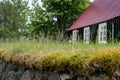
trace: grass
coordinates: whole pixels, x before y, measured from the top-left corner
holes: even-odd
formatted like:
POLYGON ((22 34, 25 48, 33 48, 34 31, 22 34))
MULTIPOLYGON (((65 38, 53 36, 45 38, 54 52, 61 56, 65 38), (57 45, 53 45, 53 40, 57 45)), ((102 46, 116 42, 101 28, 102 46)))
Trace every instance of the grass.
POLYGON ((27 41, 16 41, 14 42, 0 42, 0 58, 6 61, 16 63, 14 64, 20 65, 27 66, 25 67, 31 68, 35 67, 36 69, 53 71, 56 72, 60 73, 63 72, 71 72, 82 75, 94 74, 102 70, 107 76, 113 76, 115 72, 119 65, 118 65, 120 62, 119 57, 120 59, 120 48, 118 43, 112 44, 84 44, 79 42, 71 44, 67 42, 63 43, 55 42, 45 42, 27 41))
POLYGON ((28 41, 16 41, 12 42, 0 42, 0 49, 4 49, 9 50, 13 53, 26 52, 35 52, 44 54, 48 53, 57 52, 62 52, 60 51, 65 52, 73 52, 73 53, 77 51, 80 52, 78 51, 82 52, 80 51, 93 50, 93 51, 101 48, 111 47, 118 46, 120 45, 116 44, 91 44, 89 45, 78 42, 78 43, 71 44, 67 42, 63 43, 55 42, 44 42, 28 41))

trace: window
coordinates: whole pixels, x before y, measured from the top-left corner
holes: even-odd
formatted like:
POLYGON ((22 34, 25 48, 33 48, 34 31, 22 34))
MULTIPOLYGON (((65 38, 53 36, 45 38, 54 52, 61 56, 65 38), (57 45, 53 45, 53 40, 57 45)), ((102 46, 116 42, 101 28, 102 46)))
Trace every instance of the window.
POLYGON ((90 38, 90 29, 91 28, 88 27, 84 28, 84 43, 85 43, 89 44, 90 38))
POLYGON ((77 41, 78 30, 73 30, 73 35, 72 40, 73 42, 77 41))
POLYGON ((99 32, 98 36, 99 34, 99 40, 98 38, 100 44, 101 43, 106 43, 107 39, 107 23, 103 23, 99 24, 99 32))

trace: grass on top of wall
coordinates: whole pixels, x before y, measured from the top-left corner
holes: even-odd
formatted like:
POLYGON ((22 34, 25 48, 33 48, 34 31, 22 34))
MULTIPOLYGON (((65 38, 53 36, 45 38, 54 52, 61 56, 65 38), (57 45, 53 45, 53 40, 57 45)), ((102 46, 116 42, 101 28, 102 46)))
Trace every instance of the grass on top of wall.
POLYGON ((70 72, 82 75, 94 74, 101 71, 105 73, 105 74, 109 76, 114 75, 114 74, 116 71, 116 69, 119 69, 120 59, 120 49, 119 44, 92 44, 86 45, 88 44, 78 43, 70 44, 66 42, 67 43, 50 42, 52 43, 46 42, 48 43, 38 42, 32 42, 26 41, 28 42, 22 41, 18 41, 20 42, 6 42, 0 43, 0 59, 4 60, 8 62, 12 62, 18 65, 20 65, 25 66, 29 68, 33 68, 33 67, 40 70, 46 70, 60 73, 63 72, 70 72))

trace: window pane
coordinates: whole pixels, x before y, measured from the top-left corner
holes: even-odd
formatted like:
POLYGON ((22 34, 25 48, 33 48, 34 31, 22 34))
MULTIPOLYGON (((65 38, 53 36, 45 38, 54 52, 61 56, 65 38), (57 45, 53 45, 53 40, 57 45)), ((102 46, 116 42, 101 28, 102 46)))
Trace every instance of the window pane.
POLYGON ((107 27, 106 23, 103 23, 99 24, 99 41, 101 42, 105 42, 107 39, 107 27))
POLYGON ((85 43, 89 43, 90 34, 90 30, 89 29, 91 28, 87 27, 85 28, 84 29, 84 41, 85 43))

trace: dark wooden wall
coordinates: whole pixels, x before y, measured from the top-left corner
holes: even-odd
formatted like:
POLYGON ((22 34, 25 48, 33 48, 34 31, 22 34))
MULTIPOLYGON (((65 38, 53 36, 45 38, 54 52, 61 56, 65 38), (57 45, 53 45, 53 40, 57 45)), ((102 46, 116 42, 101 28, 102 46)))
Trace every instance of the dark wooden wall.
POLYGON ((114 24, 114 41, 120 41, 120 17, 117 17, 108 21, 107 22, 107 34, 108 38, 107 36, 108 40, 107 38, 108 42, 111 42, 112 40, 112 27, 114 24))
POLYGON ((90 42, 96 43, 95 42, 99 40, 97 40, 98 34, 98 24, 97 24, 90 26, 90 42))
POLYGON ((81 29, 77 29, 79 30, 78 35, 78 37, 79 41, 83 41, 84 37, 83 34, 84 36, 84 28, 79 28, 81 29))

